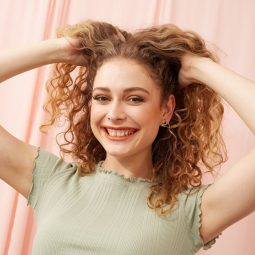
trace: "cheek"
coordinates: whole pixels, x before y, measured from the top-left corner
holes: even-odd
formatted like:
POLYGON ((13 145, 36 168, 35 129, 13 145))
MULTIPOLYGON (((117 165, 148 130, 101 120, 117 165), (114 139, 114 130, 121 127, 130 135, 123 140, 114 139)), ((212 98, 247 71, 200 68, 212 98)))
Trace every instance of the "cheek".
POLYGON ((148 125, 149 126, 157 126, 159 122, 159 119, 161 114, 159 110, 158 110, 156 106, 152 105, 150 105, 150 106, 143 109, 139 112, 139 118, 141 122, 148 125))
POLYGON ((99 107, 92 104, 90 111, 90 116, 91 122, 95 122, 101 119, 103 115, 104 117, 106 110, 104 107, 99 107))
POLYGON ((158 132, 160 126, 161 120, 161 112, 152 107, 148 111, 143 113, 140 117, 140 123, 145 127, 146 131, 146 135, 152 137, 150 138, 155 138, 158 132))
POLYGON ((96 131, 97 133, 96 127, 102 118, 103 115, 102 110, 103 109, 99 110, 101 109, 97 107, 92 105, 91 104, 90 115, 90 126, 92 130, 92 131, 96 137, 96 131))

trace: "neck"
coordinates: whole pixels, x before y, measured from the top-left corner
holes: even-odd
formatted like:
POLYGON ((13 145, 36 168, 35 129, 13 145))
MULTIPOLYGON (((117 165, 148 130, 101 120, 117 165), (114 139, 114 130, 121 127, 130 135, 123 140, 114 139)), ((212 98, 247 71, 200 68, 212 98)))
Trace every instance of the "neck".
POLYGON ((138 177, 148 179, 152 179, 153 173, 153 167, 151 154, 146 153, 148 154, 140 155, 133 155, 129 157, 115 157, 111 155, 108 155, 102 165, 104 169, 113 171, 123 175, 127 177, 138 177))

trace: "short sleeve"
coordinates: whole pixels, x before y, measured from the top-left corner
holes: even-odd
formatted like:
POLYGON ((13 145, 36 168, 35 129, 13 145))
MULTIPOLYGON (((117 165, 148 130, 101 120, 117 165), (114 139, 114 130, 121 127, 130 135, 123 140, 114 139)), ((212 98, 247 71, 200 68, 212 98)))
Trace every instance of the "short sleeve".
POLYGON ((47 151, 43 150, 39 147, 37 149, 37 154, 34 160, 34 166, 32 176, 33 176, 32 183, 28 199, 27 200, 27 206, 30 205, 34 208, 35 208, 39 198, 42 193, 43 193, 44 187, 47 182, 50 178, 52 176, 59 171, 67 167, 68 163, 64 162, 62 159, 47 151))
POLYGON ((185 203, 185 212, 186 218, 188 225, 194 244, 194 250, 195 252, 202 248, 206 250, 212 247, 212 245, 216 243, 216 239, 223 233, 221 233, 208 242, 204 244, 199 231, 201 224, 201 204, 202 196, 206 189, 213 184, 209 184, 207 185, 203 185, 198 188, 196 188, 190 189, 188 195, 186 196, 185 203))

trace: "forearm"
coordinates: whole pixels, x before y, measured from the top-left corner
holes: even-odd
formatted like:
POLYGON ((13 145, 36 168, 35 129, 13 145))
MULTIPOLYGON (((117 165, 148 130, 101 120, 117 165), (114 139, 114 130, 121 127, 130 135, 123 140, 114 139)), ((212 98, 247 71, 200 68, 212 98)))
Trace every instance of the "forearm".
POLYGON ((53 39, 51 40, 47 40, 36 43, 30 46, 14 49, 2 50, 0 53, 0 83, 16 75, 29 70, 45 65, 53 63, 58 61, 58 48, 57 39, 53 39))
POLYGON ((195 72, 195 77, 198 82, 202 83, 207 85, 222 96, 233 108, 247 125, 254 134, 255 132, 255 100, 254 102, 255 94, 255 83, 233 72, 210 60, 201 59, 196 65, 195 72))

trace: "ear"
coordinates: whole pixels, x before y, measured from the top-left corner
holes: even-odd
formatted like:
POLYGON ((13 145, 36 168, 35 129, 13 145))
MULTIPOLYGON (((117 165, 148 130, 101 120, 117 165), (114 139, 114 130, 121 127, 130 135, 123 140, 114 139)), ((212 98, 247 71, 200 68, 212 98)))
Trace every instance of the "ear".
POLYGON ((172 117, 175 107, 175 96, 172 94, 171 94, 168 99, 164 104, 162 108, 162 123, 164 119, 167 123, 169 123, 172 117))

